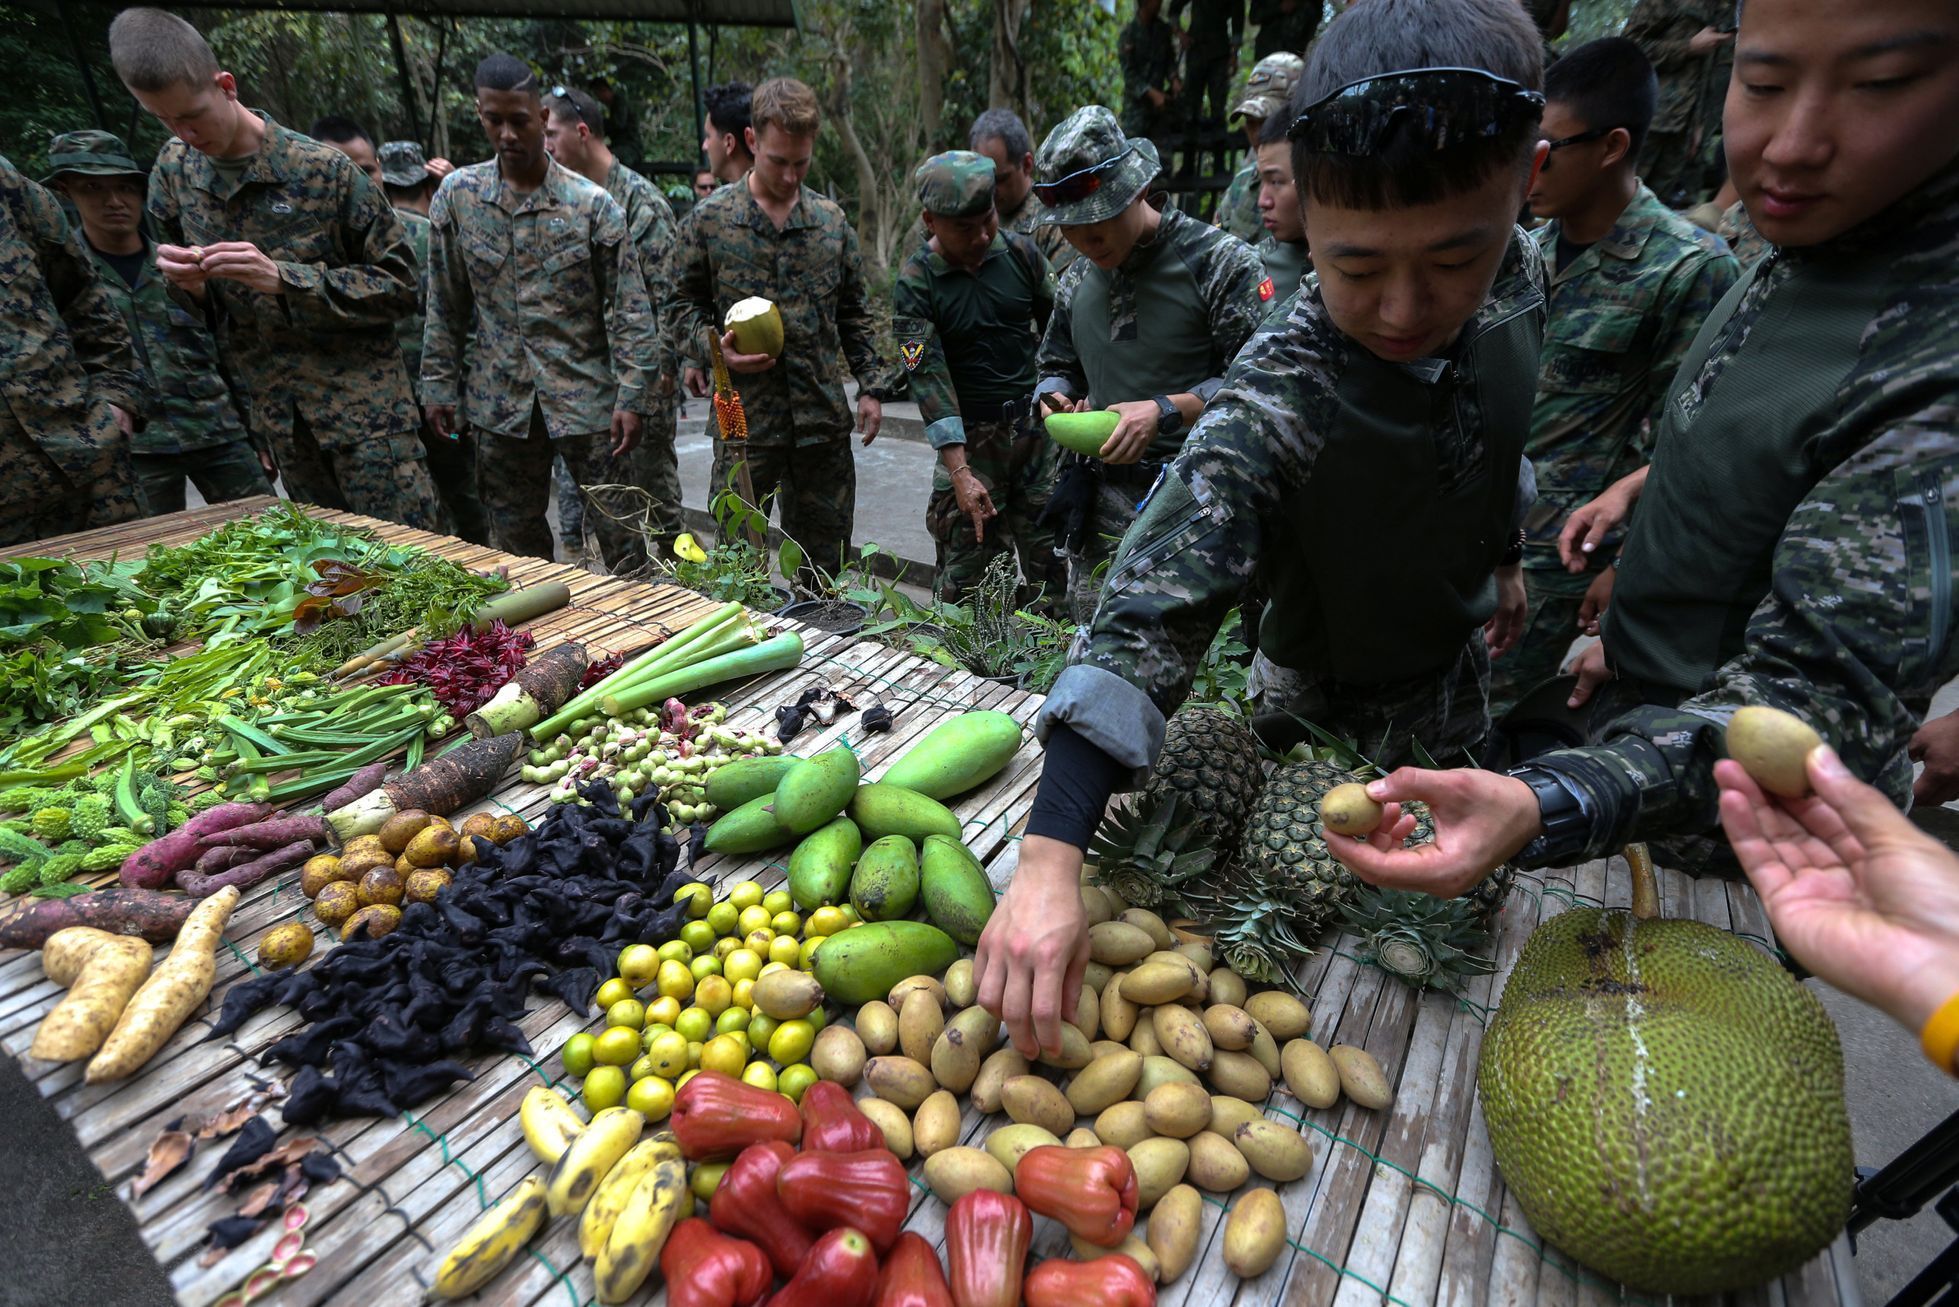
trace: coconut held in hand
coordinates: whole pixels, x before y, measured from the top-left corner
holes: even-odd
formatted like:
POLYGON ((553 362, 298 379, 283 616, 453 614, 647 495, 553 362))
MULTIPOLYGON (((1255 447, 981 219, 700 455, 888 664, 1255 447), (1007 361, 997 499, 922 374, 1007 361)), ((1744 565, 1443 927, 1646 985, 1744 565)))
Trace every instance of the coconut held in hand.
POLYGON ((784 329, 779 311, 774 303, 762 297, 749 297, 732 305, 725 316, 724 329, 734 334, 736 347, 742 354, 779 356, 784 348, 784 329))

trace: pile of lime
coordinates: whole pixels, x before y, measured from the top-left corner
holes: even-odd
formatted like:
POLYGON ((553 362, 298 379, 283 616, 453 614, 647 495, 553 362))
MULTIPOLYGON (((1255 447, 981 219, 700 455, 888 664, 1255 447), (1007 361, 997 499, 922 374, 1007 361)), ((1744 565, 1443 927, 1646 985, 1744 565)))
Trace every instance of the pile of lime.
POLYGON ((689 917, 675 938, 658 945, 634 944, 620 951, 617 975, 599 986, 595 999, 605 1013, 605 1029, 573 1035, 561 1053, 566 1072, 583 1080, 581 1097, 591 1111, 624 1104, 656 1122, 670 1114, 677 1089, 699 1070, 712 1069, 797 1101, 818 1076, 806 1060, 826 1017, 821 1005, 802 1018, 779 1021, 751 1008, 756 979, 778 969, 808 970, 816 944, 831 935, 861 923, 857 910, 849 905, 818 907, 805 918, 795 910, 788 890, 767 891, 753 880, 737 882, 719 902, 706 882, 690 882, 675 895, 689 917))

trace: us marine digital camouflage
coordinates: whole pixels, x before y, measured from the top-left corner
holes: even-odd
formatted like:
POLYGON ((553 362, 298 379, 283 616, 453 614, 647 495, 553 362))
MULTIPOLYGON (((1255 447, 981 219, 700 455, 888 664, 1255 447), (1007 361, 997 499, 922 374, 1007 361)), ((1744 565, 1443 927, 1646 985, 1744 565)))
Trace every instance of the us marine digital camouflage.
MULTIPOLYGON (((424 421, 418 429, 430 474, 454 535, 470 542, 487 545, 491 539, 478 492, 474 434, 462 428, 448 437, 437 436, 424 421)), ((424 307, 427 301, 431 223, 421 213, 399 207, 395 209, 415 253, 419 285, 416 311, 398 322, 397 333, 412 385, 419 397, 422 351, 426 325, 424 307)), ((420 149, 409 143, 389 143, 409 146, 419 160, 420 149)))
POLYGON ((56 198, 0 156, 0 337, 0 521, 0 546, 135 518, 142 512, 125 440, 108 408, 114 403, 140 421, 148 407, 133 341, 120 313, 94 271, 81 235, 68 226, 56 198))
POLYGON ((1690 47, 1691 38, 1708 26, 1732 26, 1735 7, 1731 0, 1637 0, 1621 34, 1638 44, 1653 64, 1659 81, 1658 107, 1640 152, 1638 174, 1664 203, 1693 203, 1705 197, 1704 173, 1714 133, 1718 131, 1732 55, 1732 41, 1707 54, 1695 54, 1690 47))
MULTIPOLYGON (((1534 232, 1550 272, 1549 314, 1526 453, 1535 465, 1537 503, 1525 522, 1528 537, 1524 558, 1531 613, 1520 643, 1492 665, 1491 715, 1500 716, 1518 697, 1554 674, 1577 633, 1577 613, 1593 575, 1566 572, 1556 542, 1570 513, 1646 462, 1674 373, 1709 312, 1739 277, 1739 267, 1719 241, 1663 206, 1648 188, 1641 186, 1610 232, 1556 272, 1552 270, 1563 225, 1555 220, 1534 232)), ((1594 554, 1593 574, 1607 566, 1616 550, 1616 539, 1594 554)))
MULTIPOLYGON (((1951 166, 1926 185, 1848 235, 1808 250, 1771 250, 1728 321, 1710 324, 1707 362, 1674 392, 1705 412, 1728 386, 1787 398, 1814 415, 1800 440, 1809 486, 1778 521, 1765 519, 1766 558, 1724 535, 1707 542, 1707 566, 1764 580, 1735 599, 1741 621, 1713 655, 1716 668, 1692 697, 1638 708, 1610 723, 1599 746, 1552 753, 1537 760, 1581 794, 1590 825, 1582 857, 1604 856, 1631 840, 1713 828, 1717 815, 1712 763, 1723 755, 1722 730, 1734 709, 1750 702, 1784 708, 1809 722, 1857 774, 1904 804, 1913 780, 1907 745, 1937 689, 1959 673, 1959 639, 1954 639, 1952 561, 1959 547, 1959 268, 1959 166, 1951 166), (1783 303, 1818 278, 1833 286, 1853 262, 1879 281, 1869 317, 1843 331, 1856 347, 1818 381, 1792 365, 1781 344, 1787 319, 1783 303)), ((1720 485, 1682 477, 1684 495, 1707 504, 1707 522, 1725 523, 1772 513, 1777 505, 1749 501, 1756 480, 1745 471, 1720 485)), ((1643 515, 1633 530, 1618 588, 1624 591, 1651 522, 1643 515)), ((1646 493, 1666 474, 1669 443, 1662 440, 1646 493)), ((1724 433, 1695 430, 1693 448, 1713 450, 1724 433)))
MULTIPOLYGON (((664 331, 659 331, 657 375, 653 380, 654 401, 647 415, 639 445, 627 456, 628 481, 651 494, 647 528, 664 546, 682 531, 682 496, 676 450, 676 363, 664 331)), ((670 206, 652 182, 615 159, 604 188, 621 206, 630 238, 638 250, 641 269, 651 300, 659 301, 678 227, 670 206)))
POLYGON ((1770 247, 1753 223, 1742 201, 1738 200, 1723 212, 1716 229, 1717 234, 1726 242, 1744 270, 1752 267, 1770 247))
MULTIPOLYGON (((838 357, 864 390, 877 395, 888 379, 877 351, 876 330, 856 235, 840 207, 806 187, 780 230, 758 205, 745 182, 722 187, 697 205, 679 239, 672 265, 672 322, 677 350, 706 356, 708 336, 719 337, 728 308, 755 295, 774 301, 783 320, 786 346, 773 368, 733 378, 746 412, 752 481, 758 498, 780 487, 783 529, 821 565, 832 568, 849 543, 856 483, 848 445, 855 418, 845 397, 838 357)), ((725 485, 739 457, 717 435, 713 491, 725 485)))

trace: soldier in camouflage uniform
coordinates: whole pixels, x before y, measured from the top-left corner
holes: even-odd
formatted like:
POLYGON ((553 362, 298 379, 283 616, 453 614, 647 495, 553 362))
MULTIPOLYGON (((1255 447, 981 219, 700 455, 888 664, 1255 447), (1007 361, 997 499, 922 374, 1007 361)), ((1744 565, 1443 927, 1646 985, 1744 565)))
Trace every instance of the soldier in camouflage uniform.
POLYGON ((1230 114, 1234 121, 1241 120, 1249 148, 1214 210, 1213 224, 1246 242, 1256 244, 1265 233, 1260 214, 1260 184, 1258 154, 1262 128, 1268 119, 1285 117, 1285 109, 1305 64, 1297 54, 1282 52, 1262 56, 1249 75, 1239 101, 1230 114))
POLYGON ((1009 108, 991 108, 978 115, 969 131, 968 148, 991 159, 995 166, 995 206, 1000 230, 1031 236, 1057 277, 1076 256, 1058 227, 1037 221, 1041 206, 1032 194, 1034 163, 1031 138, 1023 121, 1009 108))
POLYGON ((270 483, 219 366, 215 343, 203 323, 172 303, 153 264, 150 245, 141 228, 146 187, 144 175, 118 137, 106 132, 90 130, 61 134, 51 141, 47 184, 64 193, 80 214, 83 236, 98 277, 125 317, 155 403, 146 426, 131 438, 132 463, 152 513, 180 512, 186 504, 185 479, 193 481, 207 503, 272 493, 270 483))
POLYGON ((1089 106, 1070 115, 1044 139, 1038 158, 1036 192, 1043 202, 1042 222, 1055 222, 1082 255, 1059 280, 1056 305, 1038 352, 1038 395, 1046 408, 1110 409, 1123 417, 1106 448, 1116 452, 1105 462, 1070 454, 1050 506, 1059 539, 1069 553, 1069 604, 1077 622, 1093 614, 1104 571, 1150 484, 1183 445, 1184 435, 1219 386, 1227 366, 1256 329, 1273 292, 1251 247, 1174 209, 1157 213, 1145 195, 1159 164, 1151 142, 1127 139, 1107 107, 1089 106))
POLYGON ((498 549, 549 559, 553 551, 546 511, 552 457, 561 452, 578 481, 607 565, 617 574, 644 565, 646 553, 623 496, 595 496, 587 487, 624 481, 626 459, 652 402, 648 389, 658 358, 658 340, 640 261, 620 207, 603 189, 551 161, 543 145, 544 110, 527 64, 500 53, 484 60, 476 74, 478 112, 497 157, 456 170, 439 187, 431 212, 430 286, 422 374, 427 413, 438 435, 453 429, 457 409, 478 435, 479 489, 498 549), (464 343, 468 343, 467 378, 462 378, 464 343))
POLYGON ((1959 98, 1959 16, 1948 6, 1801 5, 1790 0, 1748 0, 1738 49, 1766 57, 1784 97, 1737 99, 1728 117, 1728 155, 1738 190, 1772 248, 1711 316, 1678 372, 1602 632, 1619 702, 1640 705, 1609 720, 1594 745, 1542 754, 1504 776, 1485 772, 1398 773, 1373 788, 1380 799, 1429 801, 1438 843, 1403 853, 1353 845, 1347 861, 1365 878, 1454 896, 1513 853, 1524 866, 1569 865, 1617 852, 1628 840, 1678 840, 1679 858, 1656 846, 1659 862, 1698 871, 1719 846, 1713 770, 1731 714, 1748 703, 1779 707, 1810 723, 1850 770, 1903 804, 1913 785, 1908 745, 1938 688, 1959 673, 1951 610, 1952 558, 1959 555, 1959 349, 1959 144, 1949 114, 1924 110, 1959 98), (1922 87, 1910 110, 1840 77, 1841 59, 1872 45, 1912 52, 1887 64, 1905 84, 1922 87), (1810 204, 1780 205, 1768 185, 1815 195, 1810 204))
POLYGON ((746 418, 746 442, 726 440, 715 424, 716 452, 710 495, 718 492, 745 461, 757 500, 779 493, 782 531, 802 547, 812 564, 834 575, 851 543, 855 502, 855 465, 849 438, 853 426, 838 366, 839 355, 860 386, 856 417, 868 445, 881 426, 883 388, 888 380, 876 349, 876 330, 856 235, 839 206, 803 184, 820 117, 813 92, 794 79, 773 79, 757 87, 752 100, 755 165, 742 182, 725 186, 699 203, 678 243, 672 268, 675 338, 705 351, 709 335, 719 336, 746 418), (774 301, 782 319, 785 344, 778 358, 741 355, 721 328, 730 306, 754 295, 774 301))
POLYGON ((1543 134, 1555 144, 1531 191, 1532 211, 1547 223, 1534 232, 1550 272, 1549 317, 1526 451, 1536 471, 1538 498, 1528 519, 1524 566, 1531 608, 1524 636, 1492 669, 1491 715, 1499 718, 1520 698, 1556 673, 1585 622, 1580 613, 1587 592, 1616 549, 1616 538, 1572 573, 1563 566, 1557 544, 1569 515, 1647 460, 1672 376, 1709 312, 1740 276, 1737 263, 1718 241, 1660 203, 1633 171, 1640 139, 1656 103, 1654 71, 1635 43, 1609 37, 1571 50, 1547 73, 1543 134))
MULTIPOLYGON (((428 266, 431 226, 426 214, 433 179, 419 145, 412 141, 383 142, 377 149, 377 159, 384 185, 414 252, 419 282, 416 311, 397 323, 397 335, 418 401, 428 286, 428 266), (420 210, 395 198, 404 191, 423 195, 420 210)), ((453 430, 448 437, 436 436, 424 419, 418 432, 440 500, 455 536, 486 547, 490 541, 488 525, 476 489, 475 436, 464 430, 453 430)))
POLYGON ((1738 200, 1723 212, 1716 228, 1716 234, 1726 243, 1744 270, 1751 268, 1768 250, 1768 245, 1752 222, 1742 201, 1738 200))
POLYGON ((1302 57, 1316 32, 1323 8, 1322 0, 1250 0, 1249 20, 1256 28, 1253 57, 1260 60, 1273 53, 1288 53, 1302 57))
POLYGON ((1222 120, 1245 28, 1245 0, 1171 0, 1169 17, 1173 25, 1187 7, 1190 11, 1189 23, 1178 39, 1184 54, 1184 120, 1189 129, 1204 126, 1203 112, 1208 108, 1213 125, 1222 120))
MULTIPOLYGON (((558 88, 547 100, 546 147, 559 164, 602 186, 620 205, 650 291, 665 284, 669 257, 675 243, 677 223, 664 196, 649 180, 619 162, 607 145, 603 108, 575 88, 558 88)), ((662 339, 659 375, 653 378, 653 405, 639 443, 629 455, 627 482, 648 492, 645 533, 663 550, 682 532, 682 496, 676 450, 676 366, 662 339)))
POLYGON ((1287 137, 1290 121, 1281 115, 1266 119, 1256 153, 1259 181, 1257 201, 1264 237, 1255 248, 1272 289, 1264 317, 1267 324, 1283 321, 1292 312, 1292 302, 1300 290, 1310 264, 1299 194, 1295 184, 1290 142, 1287 137))
POLYGON ((1121 31, 1118 43, 1119 65, 1123 80, 1123 108, 1120 125, 1128 136, 1153 140, 1160 155, 1165 152, 1177 120, 1174 105, 1182 90, 1176 71, 1176 30, 1161 17, 1161 0, 1138 0, 1136 17, 1121 31))
POLYGON ((109 30, 112 60, 131 93, 176 134, 162 147, 150 177, 148 211, 160 268, 178 305, 213 322, 222 354, 250 396, 252 430, 269 442, 287 491, 294 499, 424 528, 441 528, 443 516, 419 441, 415 404, 395 333, 396 321, 414 309, 417 283, 413 252, 387 198, 344 153, 287 129, 238 103, 235 81, 190 24, 157 10, 133 9, 121 12, 109 30))
POLYGON ((1718 129, 1732 57, 1733 32, 1720 30, 1731 23, 1735 6, 1727 0, 1638 0, 1623 29, 1623 36, 1640 44, 1659 76, 1659 105, 1640 152, 1638 171, 1643 182, 1670 207, 1688 207, 1704 199, 1711 188, 1705 183, 1712 131, 1718 129))
POLYGON ((994 556, 1017 549, 1022 578, 1057 602, 1067 581, 1050 532, 1035 522, 1047 502, 1055 470, 1054 448, 1030 420, 1025 403, 1035 384, 1035 355, 1054 302, 1054 277, 1029 236, 999 230, 994 209, 995 165, 983 155, 961 151, 935 155, 913 174, 933 240, 901 269, 893 291, 893 331, 931 442, 940 455, 926 518, 937 547, 938 588, 946 600, 955 601, 976 582, 994 556))
POLYGON ((0 545, 7 546, 138 517, 146 511, 130 464, 128 433, 148 408, 134 342, 80 235, 69 227, 55 197, 0 156, 0 322, 0 451, 0 545))

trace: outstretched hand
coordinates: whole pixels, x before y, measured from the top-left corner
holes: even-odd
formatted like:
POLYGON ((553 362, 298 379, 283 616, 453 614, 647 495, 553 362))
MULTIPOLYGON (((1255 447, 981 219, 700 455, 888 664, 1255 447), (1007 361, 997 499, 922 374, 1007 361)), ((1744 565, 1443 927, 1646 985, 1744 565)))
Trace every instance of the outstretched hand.
POLYGON ((1541 832, 1541 816, 1535 796, 1523 782, 1503 774, 1472 768, 1444 770, 1404 767, 1366 786, 1369 795, 1384 806, 1383 819, 1374 834, 1358 839, 1335 836, 1327 840, 1327 848, 1360 879, 1384 887, 1421 891, 1443 898, 1458 897, 1469 890, 1541 832), (1403 804, 1416 799, 1427 805, 1434 832, 1432 841, 1409 848, 1402 845, 1414 828, 1414 817, 1403 812, 1403 804))

